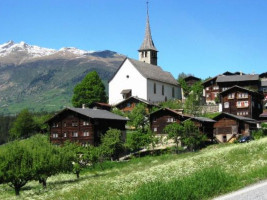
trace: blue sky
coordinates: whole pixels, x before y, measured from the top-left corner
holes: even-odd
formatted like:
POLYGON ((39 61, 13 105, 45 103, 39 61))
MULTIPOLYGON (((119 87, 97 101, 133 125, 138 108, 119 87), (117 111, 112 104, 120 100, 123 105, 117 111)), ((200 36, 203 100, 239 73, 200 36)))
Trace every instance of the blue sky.
MULTIPOLYGON (((158 63, 164 70, 169 71, 176 77, 182 72, 194 74, 199 77, 204 78, 228 71, 242 71, 246 73, 261 73, 267 70, 267 0, 262 0, 150 0, 149 7, 151 31, 155 45, 159 51, 158 58, 158 63)), ((17 42, 24 41, 29 44, 50 48, 59 49, 63 47, 75 47, 86 50, 112 50, 138 60, 138 50, 144 38, 146 15, 146 0, 38 0, 0 0, 0 44, 4 43, 10 40, 17 42)))

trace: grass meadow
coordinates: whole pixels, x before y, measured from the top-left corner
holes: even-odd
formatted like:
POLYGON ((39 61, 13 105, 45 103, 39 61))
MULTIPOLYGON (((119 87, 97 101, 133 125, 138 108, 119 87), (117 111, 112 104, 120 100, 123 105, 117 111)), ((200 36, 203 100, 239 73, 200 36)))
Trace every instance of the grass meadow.
MULTIPOLYGON (((139 200, 142 199, 148 200, 166 199, 211 199, 216 196, 230 192, 267 178, 267 138, 262 139, 243 144, 224 144, 214 145, 197 152, 180 154, 176 155, 172 154, 167 154, 159 156, 149 156, 141 158, 136 158, 126 162, 106 162, 101 166, 97 166, 93 169, 87 168, 81 175, 80 179, 76 179, 75 174, 61 174, 48 178, 47 188, 43 189, 41 185, 36 181, 32 181, 22 188, 20 198, 25 199, 101 199, 139 200)), ((0 199, 16 199, 14 192, 8 185, 0 185, 0 199)))

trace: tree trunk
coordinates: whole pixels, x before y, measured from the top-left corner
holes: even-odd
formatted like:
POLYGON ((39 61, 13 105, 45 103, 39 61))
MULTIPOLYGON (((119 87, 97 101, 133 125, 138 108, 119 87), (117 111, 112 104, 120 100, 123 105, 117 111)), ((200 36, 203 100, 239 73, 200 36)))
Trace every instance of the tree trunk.
POLYGON ((20 194, 20 187, 16 185, 15 188, 14 186, 16 196, 19 196, 20 194))
POLYGON ((76 175, 77 179, 79 179, 79 172, 77 170, 76 175))

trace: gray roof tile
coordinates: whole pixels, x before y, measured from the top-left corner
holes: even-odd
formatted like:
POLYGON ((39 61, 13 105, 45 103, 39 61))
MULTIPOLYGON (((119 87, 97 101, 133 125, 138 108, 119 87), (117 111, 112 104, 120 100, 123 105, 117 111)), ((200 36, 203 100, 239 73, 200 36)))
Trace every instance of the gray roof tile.
POLYGON ((220 75, 222 76, 218 76, 216 81, 217 83, 222 82, 233 82, 248 81, 255 81, 259 80, 259 75, 234 75, 228 76, 220 75))
POLYGON ((81 108, 66 108, 68 109, 83 115, 91 118, 98 119, 104 119, 117 120, 121 120, 126 121, 129 120, 123 117, 110 112, 106 110, 97 109, 81 108))
POLYGON ((177 81, 172 75, 171 73, 167 72, 162 70, 161 67, 143 62, 136 60, 128 58, 129 60, 134 66, 144 77, 149 79, 158 81, 178 86, 179 85, 177 81))

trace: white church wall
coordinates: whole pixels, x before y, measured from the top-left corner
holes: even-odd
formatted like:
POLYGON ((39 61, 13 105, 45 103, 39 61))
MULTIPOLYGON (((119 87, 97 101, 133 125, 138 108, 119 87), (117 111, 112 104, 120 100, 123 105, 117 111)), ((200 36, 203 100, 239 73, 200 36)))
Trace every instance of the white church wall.
POLYGON ((140 98, 147 99, 147 81, 130 62, 129 60, 126 60, 123 65, 117 73, 109 83, 109 104, 113 105, 118 103, 122 101, 123 99, 123 95, 122 97, 121 91, 127 89, 131 89, 132 91, 132 96, 137 96, 140 98))
POLYGON ((148 80, 147 83, 147 89, 148 87, 147 96, 148 100, 154 102, 161 102, 165 101, 166 98, 167 100, 174 99, 181 99, 181 88, 177 86, 172 85, 153 80, 148 80), (154 82, 156 85, 156 93, 154 93, 154 82), (162 86, 164 86, 164 95, 162 95, 162 86), (174 96, 173 98, 172 91, 174 87, 174 96))

